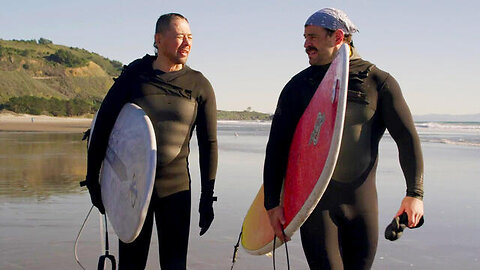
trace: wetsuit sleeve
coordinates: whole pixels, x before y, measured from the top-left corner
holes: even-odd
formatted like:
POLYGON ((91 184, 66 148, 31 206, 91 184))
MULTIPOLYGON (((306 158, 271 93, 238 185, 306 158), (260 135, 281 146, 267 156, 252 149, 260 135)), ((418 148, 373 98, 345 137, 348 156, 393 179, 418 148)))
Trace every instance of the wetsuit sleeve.
POLYGON ((217 167, 218 157, 217 134, 216 135, 217 127, 217 120, 216 116, 217 114, 215 94, 212 87, 209 82, 205 80, 205 84, 202 88, 202 93, 198 105, 196 124, 196 131, 199 148, 200 168, 202 186, 209 186, 207 181, 211 180, 215 180, 217 167))
POLYGON ((266 152, 263 175, 264 179, 264 205, 267 210, 274 208, 280 204, 281 191, 287 167, 289 150, 295 129, 302 112, 298 112, 295 108, 295 97, 292 90, 292 84, 290 83, 283 89, 278 101, 276 110, 272 121, 270 133, 266 148, 266 152))
POLYGON ((127 78, 125 75, 121 75, 115 82, 108 92, 103 101, 97 114, 94 128, 90 138, 90 142, 88 150, 87 163, 87 181, 91 183, 98 183, 100 168, 105 155, 110 134, 119 113, 122 108, 129 100, 129 95, 125 86, 127 78))
POLYGON ((423 159, 419 137, 416 131, 411 113, 403 97, 399 84, 392 76, 388 75, 382 86, 380 94, 381 100, 381 111, 384 122, 390 134, 395 141, 398 147, 400 164, 407 184, 407 196, 423 199, 423 159))

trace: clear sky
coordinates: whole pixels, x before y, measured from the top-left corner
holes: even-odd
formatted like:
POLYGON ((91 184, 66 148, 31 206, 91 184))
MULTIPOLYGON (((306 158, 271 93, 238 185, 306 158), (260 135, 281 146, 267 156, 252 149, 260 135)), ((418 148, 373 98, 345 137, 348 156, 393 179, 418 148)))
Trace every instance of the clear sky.
POLYGON ((174 0, 161 1, 95 0, 72 1, 58 0, 31 0, 11 1, 1 0, 0 19, 0 39, 37 39, 43 37, 59 44, 87 49, 126 64, 148 53, 153 54, 153 38, 156 19, 162 14, 172 12, 181 13, 189 19, 194 38, 193 46, 188 63, 193 68, 199 70, 210 80, 216 92, 218 108, 224 110, 243 110, 249 107, 257 111, 273 113, 281 89, 292 76, 308 66, 308 60, 303 47, 303 25, 311 14, 324 7, 335 7, 344 10, 361 31, 353 36, 355 44, 363 58, 372 62, 395 77, 399 82, 413 115, 434 113, 463 114, 480 113, 480 89, 477 77, 480 70, 476 65, 480 59, 480 46, 479 23, 475 21, 479 16, 480 4, 477 0, 461 1, 410 1, 317 1, 286 1, 262 0, 236 1, 220 0, 216 1, 174 0))

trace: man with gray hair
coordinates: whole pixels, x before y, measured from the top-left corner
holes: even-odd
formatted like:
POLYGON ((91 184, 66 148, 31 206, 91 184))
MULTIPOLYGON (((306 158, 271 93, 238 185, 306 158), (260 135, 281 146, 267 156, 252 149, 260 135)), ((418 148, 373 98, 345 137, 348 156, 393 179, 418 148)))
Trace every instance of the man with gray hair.
POLYGON ((339 49, 345 42, 350 48, 349 78, 346 115, 339 157, 331 180, 321 200, 301 228, 301 240, 310 269, 370 269, 374 260, 378 239, 378 206, 375 179, 379 141, 387 129, 398 146, 400 163, 406 182, 406 194, 395 217, 408 215, 408 221, 402 220, 411 228, 421 225, 423 214, 423 159, 418 136, 408 107, 402 95, 399 85, 393 77, 359 56, 353 44, 352 34, 358 32, 357 28, 343 11, 332 8, 325 8, 316 12, 306 20, 304 31, 304 47, 309 59, 310 66, 293 77, 282 90, 272 123, 266 153, 264 169, 265 207, 268 211, 272 227, 279 238, 285 241, 282 231, 285 221, 282 207, 280 203, 280 195, 286 170, 289 150, 296 126, 339 49))
POLYGON ((188 158, 190 151, 189 143, 195 128, 199 147, 201 182, 201 192, 199 208, 200 217, 199 222, 200 236, 207 232, 214 218, 213 202, 217 199, 213 196, 217 165, 216 104, 214 91, 209 81, 198 71, 192 69, 186 64, 192 45, 192 35, 188 20, 177 12, 161 15, 157 21, 154 36, 154 46, 157 50, 156 55, 147 55, 131 63, 127 66, 106 95, 98 112, 88 152, 86 184, 89 190, 92 203, 104 214, 104 210, 99 183, 99 171, 106 152, 110 133, 121 108, 127 103, 134 103, 141 107, 152 121, 155 133, 157 149, 157 159, 154 188, 145 222, 138 237, 130 243, 119 242, 119 269, 145 269, 148 256, 154 218, 156 225, 161 269, 179 270, 186 269, 191 209, 191 182, 188 158))

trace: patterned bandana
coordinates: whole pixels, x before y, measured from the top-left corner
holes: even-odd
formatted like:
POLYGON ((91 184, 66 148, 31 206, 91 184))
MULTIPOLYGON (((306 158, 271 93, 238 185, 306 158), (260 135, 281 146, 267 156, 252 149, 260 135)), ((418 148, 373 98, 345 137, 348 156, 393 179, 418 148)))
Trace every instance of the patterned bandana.
POLYGON ((311 25, 323 27, 331 30, 335 30, 340 29, 344 31, 344 33, 350 35, 354 33, 359 31, 357 27, 350 20, 346 14, 342 11, 338 9, 332 8, 323 8, 312 15, 306 20, 305 26, 311 25))

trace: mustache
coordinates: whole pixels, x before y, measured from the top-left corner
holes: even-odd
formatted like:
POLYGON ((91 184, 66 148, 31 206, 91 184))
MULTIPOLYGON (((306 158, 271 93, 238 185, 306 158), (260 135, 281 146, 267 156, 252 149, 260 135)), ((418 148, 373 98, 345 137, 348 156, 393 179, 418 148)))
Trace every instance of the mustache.
POLYGON ((316 47, 312 46, 307 46, 309 47, 305 48, 305 52, 307 53, 311 51, 313 51, 317 52, 318 50, 316 47))

